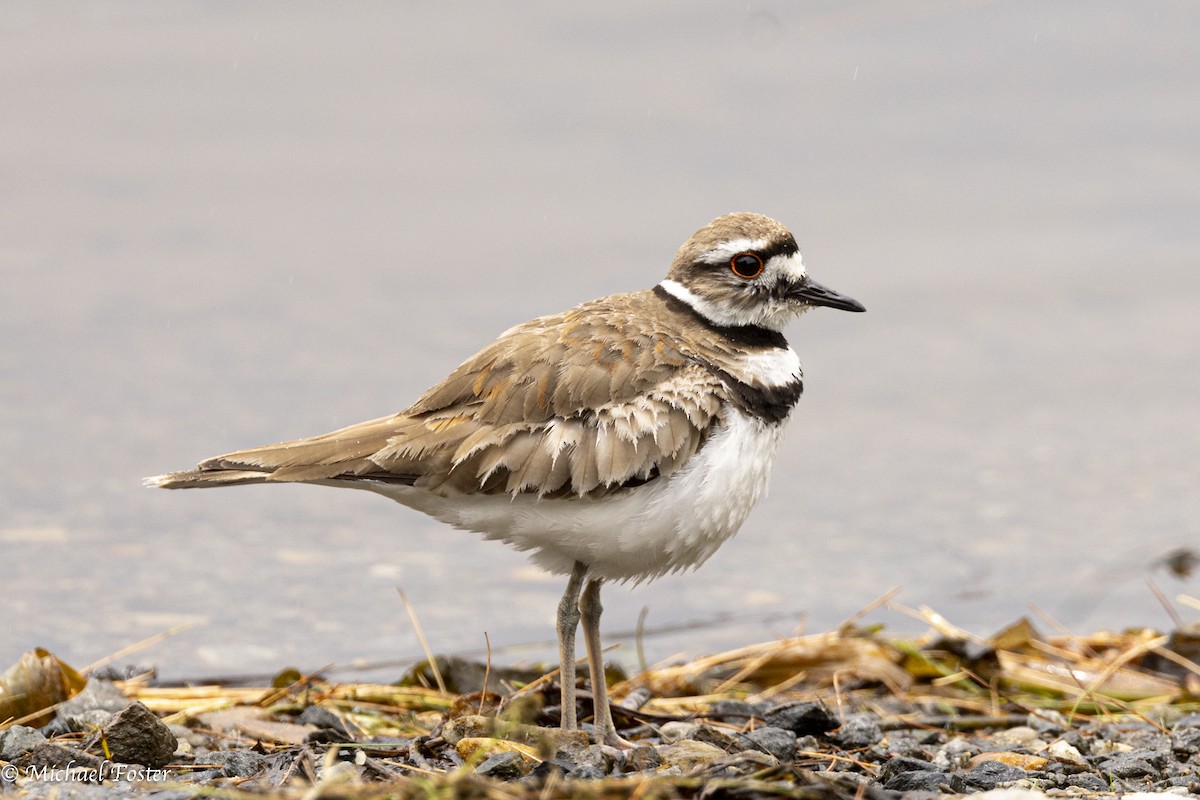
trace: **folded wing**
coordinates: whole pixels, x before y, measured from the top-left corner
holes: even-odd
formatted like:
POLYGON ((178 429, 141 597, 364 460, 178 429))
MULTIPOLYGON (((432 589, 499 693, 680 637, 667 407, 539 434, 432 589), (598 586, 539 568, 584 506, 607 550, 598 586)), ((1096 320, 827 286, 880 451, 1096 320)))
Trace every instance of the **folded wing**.
POLYGON ((621 295, 513 328, 462 365, 404 412, 315 437, 239 451, 204 461, 197 469, 150 479, 157 486, 176 488, 267 482, 334 482, 377 481, 413 485, 444 495, 480 493, 595 496, 650 481, 681 469, 700 448, 718 420, 723 384, 714 374, 687 358, 668 334, 645 325, 645 315, 622 313, 621 295))

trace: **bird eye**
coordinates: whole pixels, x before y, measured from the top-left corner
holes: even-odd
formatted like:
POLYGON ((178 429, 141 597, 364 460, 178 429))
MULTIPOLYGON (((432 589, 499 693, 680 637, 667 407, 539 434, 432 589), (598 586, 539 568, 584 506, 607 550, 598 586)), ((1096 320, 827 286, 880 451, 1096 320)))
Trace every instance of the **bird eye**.
POLYGON ((762 273, 764 266, 762 259, 756 254, 751 252, 745 252, 733 256, 730 263, 732 272, 739 277, 745 279, 753 279, 762 273))

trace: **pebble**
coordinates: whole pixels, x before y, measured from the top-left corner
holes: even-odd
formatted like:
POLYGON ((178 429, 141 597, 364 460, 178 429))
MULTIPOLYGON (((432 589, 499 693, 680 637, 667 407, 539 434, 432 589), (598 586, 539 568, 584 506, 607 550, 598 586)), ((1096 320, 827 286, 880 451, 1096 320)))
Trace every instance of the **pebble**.
POLYGON ((709 719, 740 725, 748 723, 754 718, 763 718, 765 713, 764 709, 761 705, 735 699, 724 699, 715 701, 708 709, 705 716, 709 719))
POLYGON ((21 725, 15 725, 5 731, 0 731, 0 761, 12 762, 42 742, 46 741, 46 736, 36 729, 21 725))
POLYGON ((1028 771, 1033 770, 1040 770, 1047 765, 1048 759, 1038 756, 1008 751, 988 751, 972 757, 967 764, 968 768, 972 769, 987 761, 992 761, 1004 764, 1028 771))
POLYGON ((26 773, 31 769, 75 770, 85 777, 89 775, 98 778, 104 763, 103 759, 85 753, 78 749, 48 741, 38 744, 18 758, 14 763, 18 770, 26 773))
POLYGON ((950 787, 951 776, 942 772, 918 770, 896 773, 883 782, 883 787, 888 790, 900 792, 940 792, 944 787, 950 787))
POLYGON ((267 760, 264 756, 251 750, 234 750, 207 754, 205 760, 211 763, 219 765, 223 776, 233 778, 246 778, 261 774, 266 770, 268 765, 267 760))
POLYGON ((1139 757, 1139 753, 1131 752, 1116 754, 1103 760, 1098 766, 1101 773, 1107 773, 1117 778, 1160 777, 1161 773, 1146 759, 1139 757))
POLYGON ((836 742, 846 749, 853 749, 869 747, 882 741, 883 735, 875 715, 867 714, 853 715, 839 728, 829 734, 829 738, 836 742))
POLYGON ((720 772, 725 775, 731 777, 739 775, 744 775, 779 766, 781 762, 770 754, 756 750, 744 750, 728 756, 713 764, 714 767, 721 766, 720 772))
POLYGON ((1090 755, 1105 755, 1114 753, 1129 752, 1133 750, 1132 746, 1116 740, 1107 738, 1103 738, 1098 740, 1094 740, 1090 750, 1090 755))
POLYGON ((89 711, 100 710, 114 715, 132 703, 115 685, 108 681, 92 678, 78 694, 60 705, 56 712, 56 719, 66 721, 73 717, 78 717, 89 711))
POLYGON ((671 721, 663 724, 660 728, 660 735, 664 743, 671 743, 693 738, 700 727, 699 723, 676 721, 671 721))
POLYGON ((797 736, 793 731, 773 726, 766 726, 749 732, 740 736, 741 741, 753 749, 772 756, 780 762, 790 763, 795 760, 797 748, 797 736))
POLYGON ((532 772, 533 764, 519 753, 508 751, 495 753, 487 758, 475 768, 476 774, 483 776, 505 781, 517 780, 532 772))
POLYGON ((706 725, 701 725, 686 738, 710 744, 719 748, 728 753, 732 753, 744 749, 745 745, 741 737, 734 733, 726 730, 706 725))
POLYGON ((88 733, 104 726, 113 718, 114 713, 104 709, 94 708, 73 715, 56 719, 54 723, 54 730, 77 733, 83 732, 88 733))
POLYGON ((985 761, 966 772, 951 775, 950 786, 954 791, 962 793, 987 791, 998 788, 1003 784, 1011 783, 1026 778, 1027 774, 1025 770, 995 761, 985 761))
POLYGON ((1074 765, 1085 766, 1087 762, 1077 748, 1067 742, 1063 739, 1057 739, 1050 743, 1044 752, 1048 757, 1057 761, 1074 765))
POLYGON ((1183 727, 1177 726, 1171 735, 1171 748, 1177 755, 1188 756, 1200 753, 1200 727, 1183 727))
POLYGON ((581 748, 570 748, 559 753, 559 758, 568 753, 573 767, 567 774, 573 777, 599 777, 607 774, 615 759, 611 749, 598 744, 592 744, 581 748))
POLYGON ((297 723, 303 725, 313 725, 321 731, 326 731, 334 735, 337 741, 353 741, 354 738, 347 729, 344 721, 330 710, 320 706, 308 706, 296 719, 297 723))
POLYGON ((116 762, 144 765, 153 768, 161 767, 169 763, 178 746, 178 742, 169 727, 140 702, 134 702, 112 717, 99 734, 92 735, 85 749, 95 752, 99 750, 116 762))
POLYGON ((626 756, 625 765, 628 771, 642 772, 658 768, 663 762, 662 758, 655 747, 642 745, 632 748, 626 756))
POLYGON ((971 758, 980 752, 979 746, 964 738, 956 738, 947 742, 938 749, 932 760, 939 768, 948 771, 952 771, 964 769, 971 758))
POLYGON ((765 713, 765 721, 767 725, 791 730, 799 736, 814 734, 823 734, 838 727, 840 723, 837 718, 822 701, 803 701, 782 704, 765 713))
POLYGON ((998 731, 990 737, 988 744, 989 749, 1002 750, 1039 745, 1044 746, 1041 741, 1039 732, 1030 726, 1016 726, 1005 730, 998 731))
POLYGON ((655 748, 662 762, 665 767, 676 767, 683 772, 688 772, 700 765, 704 765, 721 758, 727 755, 725 751, 713 745, 693 740, 682 740, 671 744, 661 745, 655 748))

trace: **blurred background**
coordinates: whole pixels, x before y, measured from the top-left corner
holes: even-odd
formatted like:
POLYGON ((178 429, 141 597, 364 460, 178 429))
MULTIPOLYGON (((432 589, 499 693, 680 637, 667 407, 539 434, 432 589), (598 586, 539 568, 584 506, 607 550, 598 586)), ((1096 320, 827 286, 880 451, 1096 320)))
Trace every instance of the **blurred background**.
MULTIPOLYGON (((1200 9, 1189 0, 956 2, 456 3, 4 2, 0 13, 0 666, 39 645, 79 667, 177 625, 185 631, 121 660, 155 664, 171 678, 419 658, 421 649, 395 587, 403 586, 437 652, 493 649, 504 662, 552 657, 552 619, 564 580, 540 574, 520 555, 368 494, 295 486, 178 493, 144 490, 140 480, 231 449, 308 435, 398 411, 507 326, 605 294, 653 286, 687 235, 732 209, 765 212, 793 228, 814 278, 866 303, 864 316, 817 310, 788 328, 807 380, 767 498, 736 537, 697 573, 606 591, 606 632, 629 663, 639 613, 649 631, 682 628, 644 640, 649 661, 832 627, 894 586, 907 607, 928 606, 981 635, 1029 613, 1044 630, 1174 626, 1147 580, 1169 599, 1200 590, 1177 551, 1200 547, 1200 9)), ((922 623, 882 608, 866 617, 894 631, 922 631, 922 623)))

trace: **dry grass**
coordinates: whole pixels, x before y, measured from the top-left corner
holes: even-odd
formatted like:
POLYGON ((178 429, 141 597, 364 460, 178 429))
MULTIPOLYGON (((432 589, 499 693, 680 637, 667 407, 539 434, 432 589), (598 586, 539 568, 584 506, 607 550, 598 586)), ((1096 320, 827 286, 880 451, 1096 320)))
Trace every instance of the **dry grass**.
MULTIPOLYGON (((1167 635, 1148 630, 1043 636, 1025 619, 992 637, 980 637, 957 629, 932 610, 907 611, 929 626, 924 636, 902 639, 857 626, 853 619, 836 631, 760 643, 678 664, 654 666, 611 687, 616 702, 638 692, 651 698, 634 709, 619 710, 624 719, 655 723, 703 718, 715 701, 735 699, 770 704, 819 698, 837 714, 872 709, 883 719, 885 728, 975 729, 1023 724, 1030 713, 1057 711, 1076 721, 1100 717, 1136 717, 1156 725, 1166 714, 1200 710, 1200 664, 1196 663, 1194 624, 1167 635)), ((472 763, 442 771, 382 760, 377 747, 343 743, 309 750, 308 730, 294 722, 299 712, 316 706, 335 715, 356 740, 437 736, 448 717, 499 713, 533 701, 535 708, 522 711, 526 721, 536 716, 554 674, 550 674, 502 698, 485 692, 460 697, 439 689, 366 683, 331 683, 318 675, 292 676, 277 686, 158 686, 143 678, 118 683, 121 690, 170 722, 212 735, 214 747, 256 747, 263 753, 303 750, 309 760, 292 767, 296 779, 269 793, 290 800, 323 798, 442 797, 512 798, 539 797, 688 797, 724 792, 721 775, 645 775, 573 783, 551 776, 537 786, 491 781, 475 776, 472 763), (219 728, 232 719, 246 727, 236 730, 219 728), (324 751, 324 768, 311 760, 324 751)), ((79 675, 48 653, 36 653, 0 676, 0 730, 20 722, 46 718, 46 711, 80 690, 79 675), (24 692, 23 706, 11 701, 24 692)), ((846 792, 812 773, 853 757, 844 754, 810 752, 805 763, 728 779, 745 796, 842 797, 846 792)), ((201 788, 199 794, 260 797, 268 790, 258 784, 250 794, 233 781, 201 788)))

